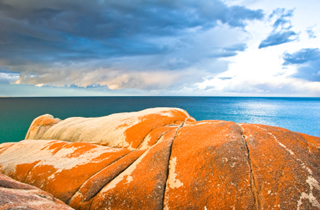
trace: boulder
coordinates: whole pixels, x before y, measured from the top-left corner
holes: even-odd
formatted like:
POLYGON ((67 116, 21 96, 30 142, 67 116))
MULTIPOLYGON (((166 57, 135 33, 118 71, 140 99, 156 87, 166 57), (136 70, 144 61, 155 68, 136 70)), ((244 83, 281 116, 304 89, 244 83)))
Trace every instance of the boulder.
POLYGON ((184 121, 195 121, 186 111, 175 108, 154 108, 137 112, 123 113, 118 113, 103 117, 92 118, 72 117, 62 121, 51 123, 46 123, 45 130, 42 122, 47 121, 52 122, 53 117, 47 114, 39 117, 33 121, 27 134, 26 139, 59 140, 73 142, 85 142, 94 143, 106 146, 133 149, 137 149, 141 144, 145 149, 151 146, 156 142, 148 140, 153 140, 148 135, 153 129, 169 125, 174 125, 177 121, 179 126, 184 121), (38 135, 30 135, 35 133, 38 135))
POLYGON ((41 138, 46 131, 51 127, 61 121, 60 119, 56 118, 55 119, 52 115, 46 114, 38 117, 33 120, 30 127, 29 128, 27 133, 25 139, 41 139, 41 138))
POLYGON ((50 209, 70 210, 73 209, 61 201, 53 197, 52 195, 37 188, 20 182, 14 180, 0 173, 0 210, 11 209, 41 209, 45 210, 50 209))
POLYGON ((282 128, 264 125, 250 124, 211 120, 197 122, 183 110, 172 108, 157 108, 134 113, 117 114, 99 118, 72 118, 60 121, 48 128, 38 140, 27 139, 16 143, 5 143, 0 145, 0 172, 20 181, 37 187, 51 194, 76 209, 320 209, 320 138, 290 131, 282 128))

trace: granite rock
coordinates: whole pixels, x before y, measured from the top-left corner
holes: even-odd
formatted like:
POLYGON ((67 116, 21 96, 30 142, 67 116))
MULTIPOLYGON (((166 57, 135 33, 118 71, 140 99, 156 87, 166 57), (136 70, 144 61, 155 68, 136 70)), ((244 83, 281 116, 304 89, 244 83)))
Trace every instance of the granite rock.
POLYGON ((65 204, 61 201, 53 197, 52 195, 37 188, 20 182, 14 180, 0 173, 0 210, 13 209, 44 209, 42 210, 52 209, 71 210, 72 208, 65 204))
POLYGON ((184 111, 179 109, 169 108, 161 109, 157 108, 134 113, 117 114, 100 118, 71 118, 56 123, 44 132, 39 140, 25 140, 15 143, 5 143, 0 145, 0 172, 9 176, 16 180, 35 186, 51 194, 76 209, 275 209, 320 209, 320 138, 294 132, 278 127, 213 120, 197 122, 184 111))

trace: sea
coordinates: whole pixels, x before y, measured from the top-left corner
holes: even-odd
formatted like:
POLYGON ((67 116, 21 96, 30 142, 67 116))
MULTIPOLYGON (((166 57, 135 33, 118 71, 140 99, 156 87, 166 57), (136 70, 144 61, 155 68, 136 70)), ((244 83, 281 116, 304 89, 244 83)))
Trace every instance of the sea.
POLYGON ((28 97, 18 98, 10 97, 8 98, 0 98, 0 143, 5 142, 15 142, 23 140, 33 119, 43 114, 50 114, 57 118, 63 119, 76 116, 87 117, 96 117, 109 115, 114 113, 138 111, 148 108, 161 107, 175 107, 184 109, 193 117, 198 121, 203 120, 221 120, 232 121, 238 123, 250 123, 271 125, 286 128, 293 131, 300 132, 315 136, 320 137, 320 98, 300 98, 258 97, 38 97, 34 98, 28 97))

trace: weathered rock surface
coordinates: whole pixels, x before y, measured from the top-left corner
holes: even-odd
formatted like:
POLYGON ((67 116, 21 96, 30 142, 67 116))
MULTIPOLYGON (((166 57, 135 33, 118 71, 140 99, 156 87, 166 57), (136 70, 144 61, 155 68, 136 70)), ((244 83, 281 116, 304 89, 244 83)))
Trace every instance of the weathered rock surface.
POLYGON ((251 188, 250 175, 250 166, 245 141, 242 135, 242 131, 240 127, 234 123, 222 121, 203 121, 199 122, 187 123, 180 129, 178 134, 173 143, 168 176, 164 207, 167 209, 181 209, 185 208, 198 209, 227 209, 251 209, 255 208, 255 202, 254 195, 251 188))
POLYGON ((61 201, 53 197, 52 195, 37 188, 14 180, 0 173, 0 210, 11 209, 44 209, 42 210, 52 209, 71 210, 72 208, 68 206, 61 201))
MULTIPOLYGON (((16 143, 5 143, 0 145, 0 172, 22 182, 30 184, 48 192, 76 209, 274 209, 320 209, 320 138, 294 132, 281 128, 263 125, 247 124, 240 124, 224 121, 203 121, 197 122, 183 110, 165 108, 167 109, 151 109, 135 113, 118 114, 100 118, 71 118, 56 123, 46 130, 40 138, 56 140, 26 140, 16 143)), ((31 127, 38 127, 33 123, 31 127)))
POLYGON ((116 161, 132 152, 127 149, 115 148, 100 146, 89 143, 72 143, 53 140, 49 141, 45 140, 24 140, 13 145, 1 153, 1 164, 0 168, 1 172, 19 181, 30 184, 52 194, 59 199, 66 202, 75 194, 82 184, 97 173, 116 161))
POLYGON ((46 131, 51 127, 61 121, 61 120, 57 118, 53 118, 53 116, 48 114, 45 114, 34 119, 30 126, 25 138, 26 139, 41 139, 41 138, 46 131))
POLYGON ((36 119, 48 119, 49 114, 41 116, 34 120, 30 127, 33 132, 40 135, 28 135, 27 133, 26 139, 60 140, 74 142, 87 142, 100 144, 106 146, 122 148, 137 149, 142 143, 145 149, 153 145, 152 144, 144 141, 148 133, 150 133, 155 128, 173 124, 179 121, 183 121, 187 120, 194 121, 185 110, 173 108, 154 108, 137 112, 113 114, 105 117, 92 118, 72 117, 50 126, 43 132, 43 125, 36 119))

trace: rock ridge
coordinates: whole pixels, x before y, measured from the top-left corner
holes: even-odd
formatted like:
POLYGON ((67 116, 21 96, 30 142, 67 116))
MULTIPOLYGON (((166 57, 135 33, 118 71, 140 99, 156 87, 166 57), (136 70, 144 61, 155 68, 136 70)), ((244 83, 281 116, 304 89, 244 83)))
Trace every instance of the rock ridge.
POLYGON ((121 113, 98 118, 71 118, 60 120, 50 115, 42 115, 32 122, 25 140, 15 143, 4 143, 0 145, 0 172, 14 179, 39 188, 51 194, 76 209, 230 209, 320 209, 320 164, 320 138, 307 135, 272 126, 231 122, 218 120, 195 121, 186 111, 176 108, 154 108, 132 113, 121 113))

